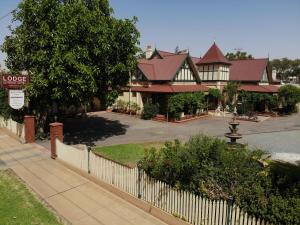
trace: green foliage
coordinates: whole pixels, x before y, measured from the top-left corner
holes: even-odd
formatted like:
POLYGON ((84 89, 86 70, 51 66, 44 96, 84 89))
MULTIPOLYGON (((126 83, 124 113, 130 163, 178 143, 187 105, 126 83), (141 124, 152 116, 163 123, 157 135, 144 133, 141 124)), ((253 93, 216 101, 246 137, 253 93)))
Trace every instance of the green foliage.
POLYGON ((93 0, 89 1, 79 0, 73 1, 43 0, 39 1, 29 0, 23 0, 13 14, 13 19, 16 23, 11 30, 11 35, 6 38, 1 50, 7 53, 7 66, 13 73, 24 70, 30 71, 31 81, 26 88, 30 101, 30 111, 37 115, 39 124, 45 121, 54 102, 65 107, 72 105, 78 106, 87 105, 95 97, 100 98, 101 104, 108 105, 113 103, 117 97, 120 87, 126 85, 129 79, 129 71, 134 69, 136 65, 136 57, 139 34, 135 26, 137 19, 117 19, 113 17, 111 9, 107 0, 93 0))
POLYGON ((297 87, 292 85, 286 85, 279 88, 279 96, 282 103, 284 113, 292 113, 297 111, 296 104, 300 102, 300 88, 297 87))
POLYGON ((265 111, 266 106, 270 111, 274 108, 278 108, 278 97, 277 95, 262 93, 251 92, 241 91, 238 96, 238 100, 243 104, 246 104, 240 106, 244 109, 239 109, 239 111, 246 111, 241 113, 244 113, 242 114, 249 112, 258 111, 262 112, 265 111))
POLYGON ((229 81, 225 87, 224 86, 224 91, 227 97, 227 104, 231 106, 235 106, 236 105, 236 101, 235 99, 237 95, 239 87, 240 87, 240 84, 239 83, 234 81, 230 81, 230 83, 229 81))
POLYGON ((250 214, 266 219, 275 224, 299 224, 300 202, 300 167, 296 166, 292 169, 274 162, 269 165, 263 160, 265 153, 260 150, 248 150, 247 148, 239 147, 233 149, 228 146, 226 142, 220 139, 202 135, 198 135, 190 138, 188 142, 184 144, 176 140, 173 142, 167 142, 164 147, 158 150, 154 148, 147 150, 144 159, 142 160, 143 168, 150 176, 160 180, 166 182, 176 188, 182 189, 213 199, 226 199, 230 195, 234 197, 236 203, 250 214))
POLYGON ((289 76, 300 76, 300 59, 291 60, 287 58, 283 58, 281 59, 275 59, 271 61, 270 60, 271 67, 275 69, 277 73, 277 77, 282 80, 287 81, 289 76))
POLYGON ((197 110, 202 109, 204 108, 204 104, 205 96, 203 92, 197 92, 193 93, 181 93, 172 95, 169 99, 168 104, 168 110, 171 118, 179 119, 180 117, 180 113, 184 112, 187 114, 196 114, 197 110))
POLYGON ((228 53, 224 56, 229 60, 238 60, 253 59, 253 56, 250 54, 249 54, 246 52, 237 51, 236 53, 228 53))
POLYGON ((219 100, 221 100, 222 96, 222 94, 220 90, 216 88, 210 88, 208 92, 209 94, 209 96, 213 97, 219 100))
POLYGON ((130 113, 130 112, 135 114, 136 113, 140 110, 140 108, 138 104, 134 102, 130 102, 130 103, 120 99, 118 100, 117 100, 115 105, 114 106, 114 110, 118 111, 119 112, 123 112, 123 113, 125 112, 130 113))
POLYGON ((15 110, 10 107, 8 103, 8 91, 4 90, 5 89, 0 89, 0 116, 4 118, 4 119, 8 119, 10 118, 14 120, 15 121, 22 123, 25 113, 24 114, 24 109, 19 110, 15 110))
POLYGON ((153 118, 157 115, 159 111, 159 106, 157 102, 157 104, 153 104, 148 102, 148 103, 145 104, 143 110, 141 117, 143 119, 148 120, 153 118))
POLYGON ((10 118, 11 113, 11 109, 8 104, 8 96, 7 91, 3 90, 5 89, 0 89, 0 116, 1 116, 6 119, 10 118))

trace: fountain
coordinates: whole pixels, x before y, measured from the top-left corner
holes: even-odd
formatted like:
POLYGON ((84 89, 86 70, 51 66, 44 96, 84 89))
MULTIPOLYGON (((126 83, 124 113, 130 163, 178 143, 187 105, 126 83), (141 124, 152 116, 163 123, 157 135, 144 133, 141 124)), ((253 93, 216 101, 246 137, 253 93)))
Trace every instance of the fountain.
POLYGON ((239 124, 239 122, 237 122, 235 116, 232 118, 232 121, 228 123, 232 126, 230 127, 229 128, 231 132, 229 133, 225 133, 225 137, 229 138, 230 140, 229 144, 235 145, 239 145, 238 144, 236 141, 237 139, 241 139, 242 137, 242 135, 238 133, 237 134, 238 129, 237 127, 239 124))

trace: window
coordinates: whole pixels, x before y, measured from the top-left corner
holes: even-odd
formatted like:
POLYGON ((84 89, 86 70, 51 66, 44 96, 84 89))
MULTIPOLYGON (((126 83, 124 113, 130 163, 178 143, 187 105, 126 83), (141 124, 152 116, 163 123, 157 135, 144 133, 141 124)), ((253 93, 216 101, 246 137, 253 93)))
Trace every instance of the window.
POLYGON ((136 97, 136 95, 137 97, 136 92, 132 92, 132 97, 136 97))

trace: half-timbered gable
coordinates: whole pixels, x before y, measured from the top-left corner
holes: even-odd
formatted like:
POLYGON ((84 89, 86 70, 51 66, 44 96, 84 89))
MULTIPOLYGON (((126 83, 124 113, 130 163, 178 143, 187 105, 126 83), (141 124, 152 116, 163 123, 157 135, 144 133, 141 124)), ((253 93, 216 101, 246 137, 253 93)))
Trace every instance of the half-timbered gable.
POLYGON ((148 81, 148 80, 141 70, 138 68, 137 67, 136 73, 132 75, 132 81, 139 82, 144 82, 148 81))
POLYGON ((197 81, 196 76, 193 71, 191 67, 187 61, 186 59, 185 61, 181 67, 176 74, 173 80, 175 82, 195 82, 197 81))

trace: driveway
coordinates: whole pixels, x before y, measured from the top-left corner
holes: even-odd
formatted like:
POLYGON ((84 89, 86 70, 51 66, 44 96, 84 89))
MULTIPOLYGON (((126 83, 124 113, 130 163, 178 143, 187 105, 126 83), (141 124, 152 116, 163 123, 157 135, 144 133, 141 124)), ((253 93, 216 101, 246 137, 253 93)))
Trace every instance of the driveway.
MULTIPOLYGON (((224 133, 229 131, 228 123, 232 118, 214 117, 209 117, 178 124, 142 120, 131 116, 107 112, 95 112, 89 114, 89 117, 85 119, 69 119, 64 122, 64 128, 65 142, 69 144, 75 144, 79 143, 94 146, 102 146, 107 145, 129 143, 152 142, 177 139, 186 140, 192 135, 202 133, 219 137, 224 137, 224 133)), ((252 147, 260 147, 274 154, 279 153, 300 154, 300 113, 289 116, 274 118, 270 118, 259 123, 243 121, 240 121, 239 131, 243 136, 242 142, 247 143, 252 147)), ((42 142, 43 146, 48 146, 47 142, 42 142)))

